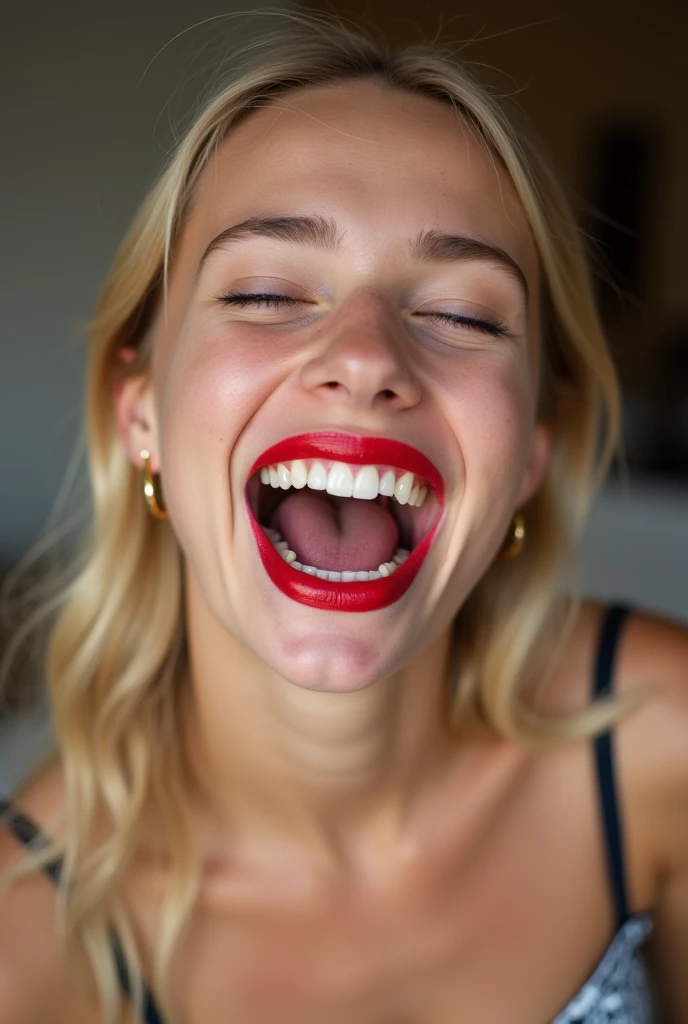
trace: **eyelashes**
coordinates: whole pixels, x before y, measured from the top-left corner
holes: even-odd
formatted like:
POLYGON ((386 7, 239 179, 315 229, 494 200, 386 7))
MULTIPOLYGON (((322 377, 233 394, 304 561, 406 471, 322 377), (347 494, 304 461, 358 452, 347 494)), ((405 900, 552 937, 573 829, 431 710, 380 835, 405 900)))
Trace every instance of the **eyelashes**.
POLYGON ((487 319, 469 317, 461 314, 443 313, 428 313, 424 314, 419 314, 429 319, 439 322, 443 325, 449 324, 458 327, 467 327, 474 330, 482 331, 496 337, 507 334, 509 329, 506 325, 498 321, 494 321, 487 319))
POLYGON ((261 308, 273 308, 280 305, 287 306, 297 305, 303 300, 299 300, 289 297, 271 293, 253 293, 249 294, 241 293, 228 293, 220 296, 220 302, 224 305, 233 305, 242 308, 246 306, 251 305, 261 308))
MULTIPOLYGON (((461 314, 434 312, 417 314, 423 317, 444 326, 459 328, 465 328, 498 337, 508 333, 509 329, 507 325, 495 320, 471 317, 461 314)), ((218 297, 223 306, 232 306, 240 308, 251 306, 257 309, 273 309, 277 308, 302 305, 303 301, 292 297, 271 293, 227 293, 218 297)))

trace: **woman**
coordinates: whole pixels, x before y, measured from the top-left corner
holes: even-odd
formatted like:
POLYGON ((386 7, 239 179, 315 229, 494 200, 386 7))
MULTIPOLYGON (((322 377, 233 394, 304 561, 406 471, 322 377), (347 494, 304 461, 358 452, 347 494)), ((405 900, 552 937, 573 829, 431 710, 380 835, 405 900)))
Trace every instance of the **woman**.
POLYGON ((377 42, 314 20, 245 64, 196 119, 128 235, 103 292, 92 329, 88 416, 95 519, 90 547, 53 630, 47 669, 59 748, 53 763, 7 805, 0 851, 7 887, 0 915, 0 1019, 14 1022, 176 1021, 268 1024, 519 1024, 650 1020, 644 945, 668 1021, 688 1021, 688 637, 670 624, 561 597, 562 567, 612 447, 617 395, 575 227, 557 186, 489 97, 454 59, 434 46, 388 54, 377 42), (48 844, 27 861, 24 846, 33 837, 48 844), (604 414, 609 430, 600 460, 597 434, 604 414))

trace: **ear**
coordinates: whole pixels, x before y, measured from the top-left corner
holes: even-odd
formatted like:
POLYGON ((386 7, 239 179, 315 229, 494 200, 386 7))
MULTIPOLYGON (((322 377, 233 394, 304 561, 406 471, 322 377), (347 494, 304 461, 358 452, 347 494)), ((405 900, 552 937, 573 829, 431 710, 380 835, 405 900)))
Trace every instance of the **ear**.
POLYGON ((533 497, 541 485, 548 467, 554 436, 555 429, 553 425, 539 420, 534 427, 530 453, 516 507, 521 508, 533 497))
MULTIPOLYGON (((140 469, 142 463, 140 452, 146 448, 151 454, 151 472, 159 472, 160 463, 158 429, 152 382, 148 373, 125 377, 117 382, 113 390, 113 396, 118 434, 132 463, 140 469)), ((129 362, 126 348, 121 353, 122 361, 129 362)))

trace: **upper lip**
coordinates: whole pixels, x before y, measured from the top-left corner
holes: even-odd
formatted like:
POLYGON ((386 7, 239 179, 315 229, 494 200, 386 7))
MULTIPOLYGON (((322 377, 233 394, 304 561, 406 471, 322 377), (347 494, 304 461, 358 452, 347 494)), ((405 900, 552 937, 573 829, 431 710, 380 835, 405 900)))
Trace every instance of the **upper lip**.
POLYGON ((417 476, 425 479, 441 501, 444 491, 444 485, 441 473, 430 459, 416 448, 398 440, 381 436, 366 436, 336 431, 319 431, 299 434, 282 439, 261 453, 255 461, 249 473, 249 478, 264 466, 297 459, 322 459, 345 462, 356 465, 371 464, 381 464, 412 472, 417 476))

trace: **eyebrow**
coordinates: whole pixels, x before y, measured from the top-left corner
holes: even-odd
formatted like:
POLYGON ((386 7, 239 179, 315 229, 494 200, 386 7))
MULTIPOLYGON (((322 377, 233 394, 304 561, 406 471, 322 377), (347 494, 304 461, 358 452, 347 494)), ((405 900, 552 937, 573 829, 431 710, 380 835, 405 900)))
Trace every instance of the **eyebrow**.
POLYGON ((528 284, 525 275, 514 259, 503 249, 480 240, 460 235, 447 234, 433 230, 420 232, 412 247, 412 256, 415 260, 434 262, 474 261, 489 262, 500 266, 518 283, 527 299, 529 294, 528 284))
MULTIPOLYGON (((341 243, 343 236, 334 220, 318 216, 282 216, 278 217, 251 217, 224 230, 211 241, 205 250, 199 264, 199 272, 213 252, 230 248, 234 242, 257 237, 270 238, 330 251, 335 251, 341 243)), ((411 258, 424 262, 465 262, 472 261, 489 262, 501 267, 519 284, 527 300, 529 291, 524 273, 512 257, 503 249, 474 238, 440 232, 436 230, 421 231, 411 246, 411 258)))
POLYGON ((271 238, 331 251, 335 250, 341 242, 341 236, 335 221, 322 217, 298 216, 282 216, 278 217, 252 217, 226 229, 216 236, 208 245, 200 261, 199 271, 213 251, 230 248, 232 243, 248 238, 261 237, 271 238))

